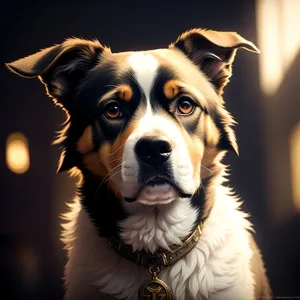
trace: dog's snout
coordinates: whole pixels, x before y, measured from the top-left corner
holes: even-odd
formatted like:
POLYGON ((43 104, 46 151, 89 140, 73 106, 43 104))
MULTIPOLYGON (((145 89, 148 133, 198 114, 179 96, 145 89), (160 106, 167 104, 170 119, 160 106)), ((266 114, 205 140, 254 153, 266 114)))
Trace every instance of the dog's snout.
POLYGON ((158 137, 154 136, 148 136, 139 139, 135 147, 135 151, 139 160, 144 163, 151 166, 156 166, 160 165, 166 161, 171 154, 172 150, 172 144, 170 140, 166 137, 162 136, 158 137))

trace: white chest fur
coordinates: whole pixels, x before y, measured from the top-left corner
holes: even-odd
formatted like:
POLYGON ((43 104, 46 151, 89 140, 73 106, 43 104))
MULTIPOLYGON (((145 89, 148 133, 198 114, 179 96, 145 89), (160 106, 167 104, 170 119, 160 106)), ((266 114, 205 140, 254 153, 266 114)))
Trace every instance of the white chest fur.
MULTIPOLYGON (((216 191, 216 200, 209 217, 205 222, 202 235, 195 248, 182 259, 172 266, 164 269, 160 272, 159 277, 171 287, 175 299, 179 300, 204 299, 237 300, 254 298, 254 278, 249 266, 252 255, 248 239, 251 225, 246 219, 246 215, 238 209, 239 205, 235 198, 231 196, 227 188, 220 185, 216 191)), ((109 294, 118 299, 137 299, 138 289, 145 280, 149 278, 147 270, 121 257, 111 248, 106 239, 99 237, 87 213, 81 208, 77 198, 72 206, 72 211, 65 216, 70 222, 64 226, 63 240, 69 251, 69 261, 66 267, 65 278, 67 288, 66 299, 92 299, 93 294, 96 299, 100 299, 96 292, 109 294)), ((170 243, 170 239, 177 243, 183 233, 188 234, 193 220, 193 209, 188 206, 182 207, 178 206, 161 218, 159 223, 148 224, 140 215, 140 231, 136 226, 138 219, 128 219, 122 224, 123 230, 123 237, 132 243, 136 249, 147 246, 149 250, 155 251, 156 247, 170 243)))

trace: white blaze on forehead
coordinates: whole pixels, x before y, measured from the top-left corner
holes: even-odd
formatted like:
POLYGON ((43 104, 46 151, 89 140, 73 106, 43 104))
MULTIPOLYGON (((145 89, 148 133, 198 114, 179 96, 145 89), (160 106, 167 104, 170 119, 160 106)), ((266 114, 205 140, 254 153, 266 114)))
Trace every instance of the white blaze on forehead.
POLYGON ((178 127, 177 128, 176 123, 169 119, 163 116, 157 115, 152 115, 146 114, 139 120, 137 128, 134 133, 136 135, 140 138, 141 137, 146 134, 150 134, 155 132, 158 131, 163 134, 170 138, 171 140, 176 139, 182 139, 182 137, 178 127))
MULTIPOLYGON (((151 109, 150 98, 150 93, 157 75, 159 63, 154 56, 147 52, 135 52, 128 58, 128 62, 134 73, 137 82, 145 95, 147 103, 146 109, 136 122, 136 127, 128 138, 125 144, 122 161, 126 163, 122 167, 122 182, 120 185, 120 190, 123 196, 129 198, 134 198, 138 197, 139 203, 147 204, 155 202, 160 204, 168 202, 179 197, 178 191, 172 188, 168 191, 168 186, 148 187, 143 190, 138 178, 140 167, 135 151, 135 146, 137 141, 144 136, 154 133, 159 133, 169 138, 173 145, 172 154, 169 161, 172 167, 172 171, 175 183, 187 194, 192 194, 196 189, 196 183, 193 178, 194 170, 186 143, 179 126, 166 114, 156 113, 151 109)), ((129 209, 129 204, 126 208, 129 209)))
POLYGON ((140 52, 134 52, 128 59, 128 61, 135 74, 136 79, 138 83, 142 89, 145 94, 147 101, 148 106, 150 109, 150 92, 155 78, 157 73, 158 67, 158 62, 155 58, 155 57, 148 53, 140 52))

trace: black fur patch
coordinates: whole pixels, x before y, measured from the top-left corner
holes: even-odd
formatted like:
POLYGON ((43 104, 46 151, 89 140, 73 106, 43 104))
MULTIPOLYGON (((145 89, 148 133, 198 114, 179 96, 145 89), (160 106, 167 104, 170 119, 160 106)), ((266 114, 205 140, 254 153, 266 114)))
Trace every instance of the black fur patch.
POLYGON ((81 195, 81 202, 85 210, 86 210, 101 236, 106 237, 115 236, 119 236, 118 222, 126 218, 126 214, 122 208, 120 201, 115 195, 109 188, 106 182, 103 182, 93 176, 87 171, 83 171, 84 181, 81 187, 78 188, 78 194, 81 195))
POLYGON ((205 220, 209 215, 214 203, 214 195, 212 194, 209 195, 209 199, 206 192, 209 188, 210 184, 212 184, 213 180, 216 176, 204 179, 200 186, 191 198, 191 204, 193 208, 197 209, 198 212, 196 221, 195 222, 195 226, 197 226, 200 222, 204 222, 205 220))
POLYGON ((162 67, 158 69, 156 78, 151 91, 150 98, 150 103, 154 112, 156 112, 162 109, 167 113, 173 117, 173 113, 172 115, 169 110, 170 108, 170 104, 171 100, 166 97, 164 93, 164 87, 166 83, 170 80, 178 79, 173 72, 169 68, 165 67, 162 67))

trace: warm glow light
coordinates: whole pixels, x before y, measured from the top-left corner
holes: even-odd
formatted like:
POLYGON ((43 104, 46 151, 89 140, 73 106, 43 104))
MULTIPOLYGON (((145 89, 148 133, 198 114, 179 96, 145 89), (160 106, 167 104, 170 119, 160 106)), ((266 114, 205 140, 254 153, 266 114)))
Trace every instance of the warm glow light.
POLYGON ((295 207, 300 211, 300 120, 295 127, 293 129, 290 135, 290 157, 291 171, 292 187, 293 199, 295 207))
POLYGON ((30 164, 30 158, 28 144, 26 137, 21 133, 11 133, 7 139, 6 146, 6 163, 9 169, 13 172, 18 174, 22 174, 26 172, 29 168, 30 164))
POLYGON ((298 52, 300 47, 300 35, 297 29, 300 28, 300 19, 299 15, 300 9, 300 0, 257 0, 257 22, 258 48, 262 51, 259 60, 260 82, 262 90, 265 94, 270 96, 277 92, 286 72, 289 68, 298 52))
POLYGON ((266 94, 271 94, 275 92, 280 83, 282 79, 282 62, 280 58, 280 46, 279 35, 280 31, 279 24, 280 13, 279 12, 280 4, 281 0, 257 0, 257 19, 258 41, 258 46, 261 52, 259 59, 259 64, 261 85, 263 90, 266 94))

